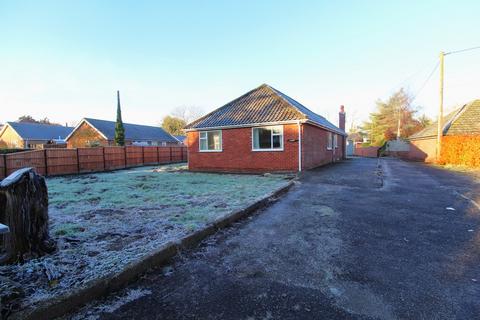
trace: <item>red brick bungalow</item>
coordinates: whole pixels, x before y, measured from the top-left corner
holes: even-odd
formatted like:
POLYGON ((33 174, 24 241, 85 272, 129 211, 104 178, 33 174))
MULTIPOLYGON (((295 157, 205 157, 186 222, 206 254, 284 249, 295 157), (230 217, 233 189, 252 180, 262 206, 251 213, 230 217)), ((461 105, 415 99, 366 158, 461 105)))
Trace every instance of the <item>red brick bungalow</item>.
POLYGON ((345 158, 345 144, 346 140, 345 125, 345 114, 342 106, 340 113, 339 128, 293 99, 268 85, 263 84, 186 126, 189 170, 196 171, 251 172, 293 172, 313 168, 345 158))
MULTIPOLYGON (((472 166, 480 166, 480 99, 477 99, 455 110, 444 117, 443 121, 441 157, 440 161, 445 163, 458 164, 462 164, 472 166)), ((432 162, 436 161, 437 121, 421 131, 409 137, 410 149, 406 158, 413 160, 428 162, 432 162)))

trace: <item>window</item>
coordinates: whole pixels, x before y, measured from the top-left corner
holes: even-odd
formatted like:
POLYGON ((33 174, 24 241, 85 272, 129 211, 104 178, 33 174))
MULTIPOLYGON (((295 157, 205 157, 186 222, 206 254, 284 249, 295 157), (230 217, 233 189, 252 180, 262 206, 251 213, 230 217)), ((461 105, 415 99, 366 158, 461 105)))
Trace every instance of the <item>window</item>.
POLYGON ((222 151, 222 136, 221 131, 202 131, 199 135, 199 150, 203 152, 218 152, 222 151))
POLYGON ((328 132, 327 138, 328 136, 327 144, 327 148, 328 150, 332 150, 333 143, 333 139, 332 134, 331 132, 328 132))
POLYGON ((252 150, 255 151, 272 151, 276 150, 281 151, 283 150, 283 126, 272 126, 268 127, 258 127, 252 128, 252 143, 253 141, 252 150))
POLYGON ((335 148, 338 148, 338 135, 336 134, 335 133, 333 137, 334 141, 333 139, 333 144, 335 148))

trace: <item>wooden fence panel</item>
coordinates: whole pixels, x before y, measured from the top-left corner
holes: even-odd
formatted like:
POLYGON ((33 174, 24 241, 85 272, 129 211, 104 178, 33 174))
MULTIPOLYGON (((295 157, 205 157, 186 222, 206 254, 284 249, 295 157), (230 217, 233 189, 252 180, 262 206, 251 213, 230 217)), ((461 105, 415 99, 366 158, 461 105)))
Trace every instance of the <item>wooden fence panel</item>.
POLYGON ((104 164, 104 157, 103 148, 77 148, 77 152, 78 150, 79 170, 80 172, 105 171, 104 164))
POLYGON ((159 164, 171 163, 171 148, 169 147, 158 147, 158 150, 159 164))
POLYGON ((180 147, 172 147, 172 156, 171 161, 174 162, 181 162, 182 160, 182 148, 180 147))
POLYGON ((0 155, 0 179, 2 179, 6 177, 6 165, 5 163, 6 155, 0 155))
POLYGON ((182 147, 182 161, 187 162, 188 160, 188 152, 186 147, 182 147))
POLYGON ((123 147, 118 146, 114 146, 112 147, 105 147, 104 149, 105 163, 105 170, 110 170, 121 169, 126 167, 125 152, 123 147))
POLYGON ((62 175, 67 174, 78 173, 78 166, 77 151, 74 149, 60 149, 54 148, 45 150, 47 158, 47 171, 48 175, 62 175))
POLYGON ((158 164, 158 156, 157 147, 153 147, 147 146, 149 147, 143 147, 143 162, 145 165, 148 164, 158 164))
POLYGON ((46 165, 45 150, 36 150, 34 151, 30 151, 8 154, 6 156, 7 176, 19 169, 26 167, 31 167, 35 168, 36 172, 41 175, 46 175, 46 165))
POLYGON ((139 146, 126 146, 125 149, 127 166, 138 166, 143 165, 143 147, 139 146))
POLYGON ((4 155, 0 155, 0 180, 17 170, 26 167, 33 167, 40 175, 55 175, 74 174, 86 172, 98 172, 109 170, 120 169, 131 166, 140 166, 146 164, 164 164, 183 161, 187 161, 187 152, 186 147, 170 147, 166 146, 156 147, 127 146, 127 147, 82 148, 74 149, 55 149, 28 151, 15 153, 4 155))

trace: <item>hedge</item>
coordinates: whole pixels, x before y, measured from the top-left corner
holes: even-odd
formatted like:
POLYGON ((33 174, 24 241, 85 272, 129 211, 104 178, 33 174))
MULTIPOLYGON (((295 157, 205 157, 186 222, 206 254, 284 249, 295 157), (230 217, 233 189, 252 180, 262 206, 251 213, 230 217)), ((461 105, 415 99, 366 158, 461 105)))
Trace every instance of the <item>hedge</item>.
POLYGON ((480 167, 480 136, 443 136, 442 142, 441 163, 448 164, 463 165, 471 167, 480 167))
POLYGON ((0 148, 0 154, 6 154, 20 152, 29 151, 33 149, 14 148, 0 148))

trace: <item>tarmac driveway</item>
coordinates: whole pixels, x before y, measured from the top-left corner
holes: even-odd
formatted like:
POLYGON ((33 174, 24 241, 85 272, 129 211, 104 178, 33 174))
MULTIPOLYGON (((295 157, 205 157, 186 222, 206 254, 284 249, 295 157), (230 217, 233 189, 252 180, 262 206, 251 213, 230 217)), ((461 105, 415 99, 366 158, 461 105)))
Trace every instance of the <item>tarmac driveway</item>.
POLYGON ((373 159, 355 158, 337 164, 306 172, 297 185, 282 199, 269 208, 209 239, 201 247, 175 259, 172 265, 147 275, 118 295, 86 307, 72 317, 83 318, 90 316, 105 319, 468 319, 480 319, 480 184, 469 177, 419 164, 390 159, 373 159))

